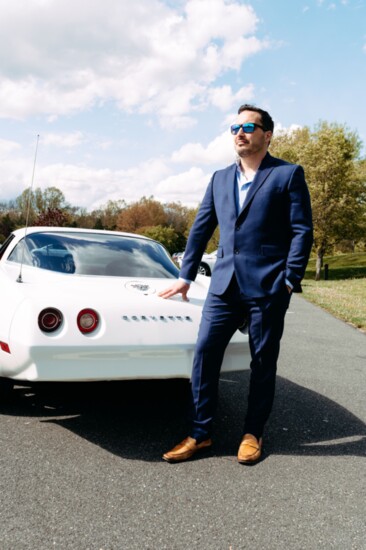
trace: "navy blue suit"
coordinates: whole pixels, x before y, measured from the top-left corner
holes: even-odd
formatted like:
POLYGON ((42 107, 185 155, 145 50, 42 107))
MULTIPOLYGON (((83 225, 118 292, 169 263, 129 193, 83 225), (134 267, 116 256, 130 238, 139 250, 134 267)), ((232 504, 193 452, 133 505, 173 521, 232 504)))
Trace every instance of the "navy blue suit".
POLYGON ((200 441, 210 436, 212 421, 216 404, 218 381, 224 351, 231 337, 242 321, 244 316, 248 316, 249 341, 252 355, 250 383, 247 414, 243 431, 260 437, 271 410, 274 396, 276 367, 285 314, 291 297, 286 286, 286 280, 290 282, 295 291, 301 291, 300 283, 306 267, 312 244, 312 225, 310 199, 302 168, 273 157, 267 153, 262 162, 249 189, 242 210, 238 212, 235 198, 236 174, 236 163, 213 174, 189 236, 180 275, 183 279, 194 280, 202 255, 215 228, 219 225, 220 235, 216 264, 212 273, 210 288, 203 310, 192 373, 193 419, 192 437, 200 441))

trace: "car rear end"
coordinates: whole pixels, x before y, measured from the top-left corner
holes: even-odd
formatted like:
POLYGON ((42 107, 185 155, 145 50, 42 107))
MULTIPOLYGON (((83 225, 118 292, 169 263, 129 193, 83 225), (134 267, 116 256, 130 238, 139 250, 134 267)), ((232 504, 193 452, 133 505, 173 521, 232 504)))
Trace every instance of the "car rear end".
MULTIPOLYGON (((63 279, 48 284, 46 289, 40 284, 29 285, 25 296, 16 309, 11 325, 8 342, 9 352, 3 353, 1 376, 8 376, 16 380, 50 381, 111 380, 149 378, 190 378, 193 356, 207 285, 199 282, 192 284, 189 302, 183 302, 179 296, 165 301, 156 294, 167 286, 167 279, 136 279, 85 277, 73 278, 72 284, 63 279)), ((223 366, 223 370, 239 370, 249 366, 249 353, 247 337, 237 332, 228 348, 223 366)))

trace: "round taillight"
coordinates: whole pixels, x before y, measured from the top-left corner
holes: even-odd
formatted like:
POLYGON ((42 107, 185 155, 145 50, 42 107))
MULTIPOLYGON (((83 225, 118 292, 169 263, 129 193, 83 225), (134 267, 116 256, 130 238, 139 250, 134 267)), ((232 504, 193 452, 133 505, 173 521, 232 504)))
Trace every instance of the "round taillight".
POLYGON ((58 309, 54 308, 46 308, 39 313, 38 320, 38 324, 40 329, 44 332, 48 333, 56 331, 62 323, 63 319, 62 313, 58 309))
POLYGON ((77 318, 77 324, 80 331, 84 334, 93 332, 97 327, 99 323, 99 317, 97 313, 92 309, 87 308, 80 311, 77 318))

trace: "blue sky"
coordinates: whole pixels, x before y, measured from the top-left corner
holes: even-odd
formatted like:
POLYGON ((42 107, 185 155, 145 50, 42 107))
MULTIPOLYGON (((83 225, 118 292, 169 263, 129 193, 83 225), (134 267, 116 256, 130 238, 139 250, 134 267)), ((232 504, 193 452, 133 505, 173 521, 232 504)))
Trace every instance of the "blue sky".
POLYGON ((106 204, 108 200, 124 199, 128 202, 152 195, 163 202, 176 201, 193 206, 199 202, 212 172, 231 163, 234 157, 229 127, 240 104, 250 102, 269 110, 279 129, 306 125, 313 127, 321 120, 347 124, 366 144, 366 121, 364 103, 366 51, 365 0, 251 0, 140 0, 134 3, 124 0, 42 0, 0 0, 0 33, 2 45, 0 52, 0 201, 14 198, 30 185, 37 133, 40 137, 34 185, 38 187, 56 186, 63 191, 67 201, 90 210, 106 204))

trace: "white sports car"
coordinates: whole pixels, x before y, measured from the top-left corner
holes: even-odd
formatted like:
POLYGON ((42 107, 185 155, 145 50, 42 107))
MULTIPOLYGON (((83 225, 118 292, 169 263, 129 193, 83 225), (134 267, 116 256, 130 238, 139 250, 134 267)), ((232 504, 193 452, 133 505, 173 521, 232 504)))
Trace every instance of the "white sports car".
MULTIPOLYGON (((182 301, 180 295, 166 301, 156 295, 178 277, 178 270, 163 246, 155 241, 138 235, 98 230, 44 227, 33 227, 14 231, 0 248, 0 392, 5 393, 17 381, 79 381, 151 378, 190 378, 192 359, 202 308, 209 282, 207 278, 201 276, 191 285, 189 302, 182 301)), ((222 370, 240 370, 249 366, 248 336, 237 331, 228 346, 222 370)))

